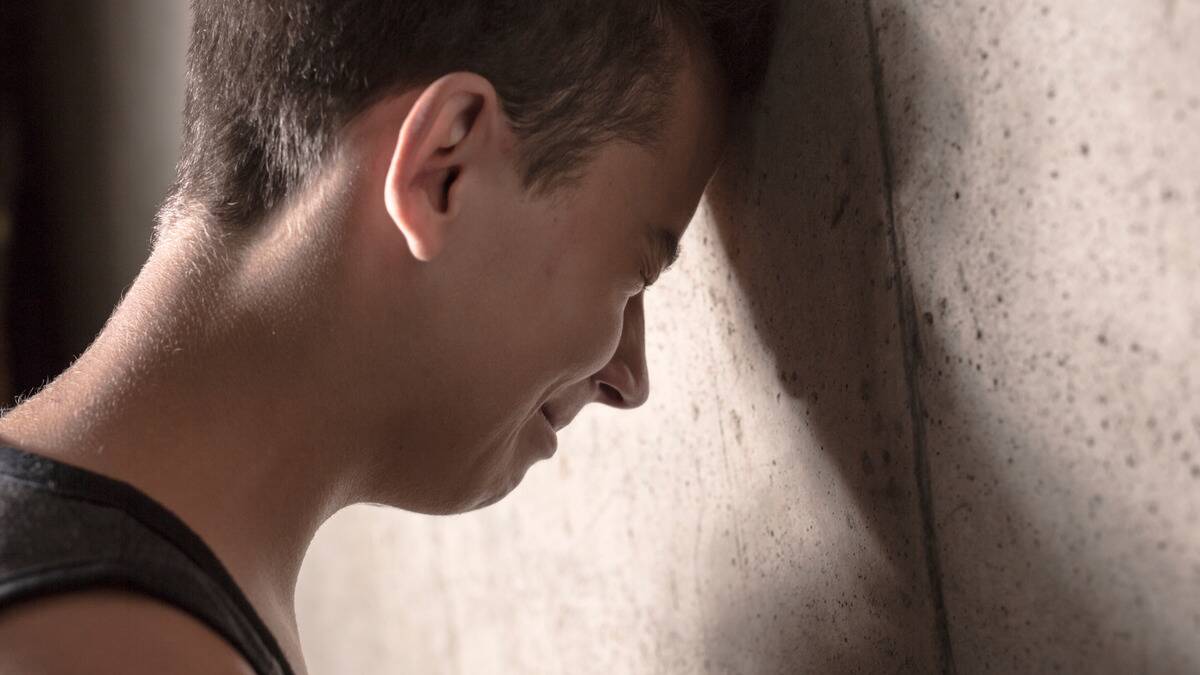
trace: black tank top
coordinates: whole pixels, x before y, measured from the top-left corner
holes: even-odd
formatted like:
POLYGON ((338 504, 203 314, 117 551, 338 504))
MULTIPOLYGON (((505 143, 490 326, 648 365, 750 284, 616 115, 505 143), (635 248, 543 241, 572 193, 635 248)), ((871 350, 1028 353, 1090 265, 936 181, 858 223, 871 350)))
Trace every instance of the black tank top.
POLYGON ((163 506, 129 484, 43 457, 0 445, 0 610, 24 600, 82 589, 114 588, 148 595, 179 608, 203 622, 232 644, 259 675, 294 675, 276 641, 223 566, 199 536, 163 506))

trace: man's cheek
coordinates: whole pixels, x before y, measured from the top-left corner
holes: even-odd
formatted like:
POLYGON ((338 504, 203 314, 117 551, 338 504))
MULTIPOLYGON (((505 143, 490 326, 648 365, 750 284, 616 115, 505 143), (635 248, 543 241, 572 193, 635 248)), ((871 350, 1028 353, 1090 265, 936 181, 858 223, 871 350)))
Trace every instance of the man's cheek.
POLYGON ((624 313, 622 308, 611 309, 595 319, 594 327, 581 342, 587 345, 586 363, 584 367, 587 376, 591 376, 600 370, 611 361, 619 348, 622 334, 624 313))

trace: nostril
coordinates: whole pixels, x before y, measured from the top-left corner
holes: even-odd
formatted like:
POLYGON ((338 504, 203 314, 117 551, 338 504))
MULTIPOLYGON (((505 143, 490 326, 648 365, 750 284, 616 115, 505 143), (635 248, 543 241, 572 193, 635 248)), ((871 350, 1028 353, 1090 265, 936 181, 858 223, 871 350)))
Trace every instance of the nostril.
POLYGON ((614 387, 605 383, 599 383, 599 390, 604 395, 605 399, 604 403, 607 403, 611 405, 620 405, 624 403, 624 398, 618 390, 614 387))

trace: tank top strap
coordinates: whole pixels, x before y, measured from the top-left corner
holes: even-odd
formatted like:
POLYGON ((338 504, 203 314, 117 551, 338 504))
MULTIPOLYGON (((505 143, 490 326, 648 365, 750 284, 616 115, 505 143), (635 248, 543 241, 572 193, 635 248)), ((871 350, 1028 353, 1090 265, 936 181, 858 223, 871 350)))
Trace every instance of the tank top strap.
POLYGON ((0 446, 0 608, 38 597, 84 589, 115 588, 151 596, 187 612, 214 630, 237 649, 259 675, 293 675, 280 647, 231 576, 202 539, 169 510, 129 484, 87 470, 13 448, 0 446))

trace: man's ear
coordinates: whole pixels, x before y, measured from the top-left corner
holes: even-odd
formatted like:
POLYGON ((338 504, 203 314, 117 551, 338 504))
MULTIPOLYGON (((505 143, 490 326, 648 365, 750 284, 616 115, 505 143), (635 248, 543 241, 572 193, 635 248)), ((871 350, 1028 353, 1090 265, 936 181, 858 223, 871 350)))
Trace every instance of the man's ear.
POLYGON ((402 125, 388 170, 385 186, 385 203, 388 214, 405 237, 411 252, 419 260, 430 261, 440 253, 448 230, 460 210, 462 198, 459 188, 465 173, 479 170, 487 153, 495 148, 496 136, 502 116, 496 92, 488 80, 473 73, 455 72, 444 76, 429 85, 415 101, 402 125))

